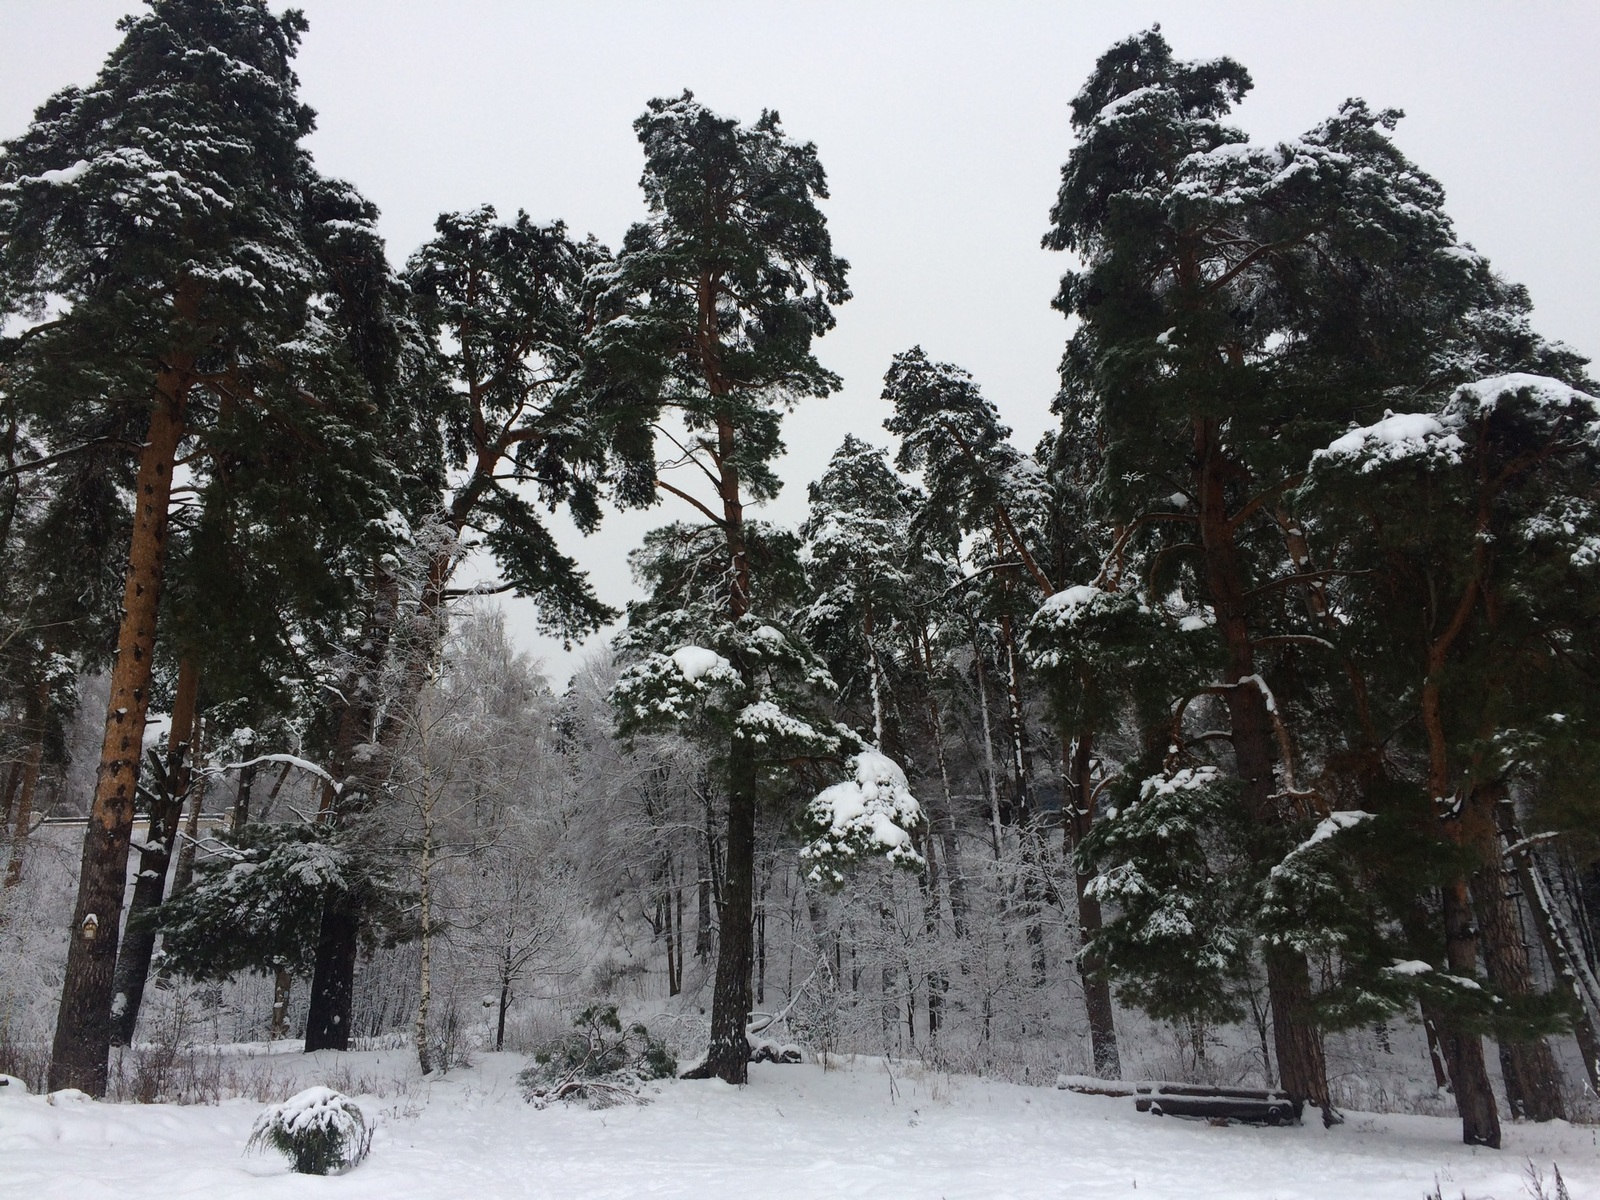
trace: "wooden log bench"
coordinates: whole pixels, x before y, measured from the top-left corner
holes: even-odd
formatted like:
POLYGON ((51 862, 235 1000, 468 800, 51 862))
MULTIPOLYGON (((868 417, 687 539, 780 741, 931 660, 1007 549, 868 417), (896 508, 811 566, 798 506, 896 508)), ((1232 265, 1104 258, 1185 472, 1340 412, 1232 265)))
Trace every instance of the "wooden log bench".
POLYGON ((1276 1090, 1209 1086, 1164 1082, 1131 1083, 1076 1077, 1062 1077, 1057 1087, 1084 1094, 1134 1098, 1136 1110, 1160 1115, 1277 1126, 1298 1123, 1303 1111, 1303 1102, 1276 1090))

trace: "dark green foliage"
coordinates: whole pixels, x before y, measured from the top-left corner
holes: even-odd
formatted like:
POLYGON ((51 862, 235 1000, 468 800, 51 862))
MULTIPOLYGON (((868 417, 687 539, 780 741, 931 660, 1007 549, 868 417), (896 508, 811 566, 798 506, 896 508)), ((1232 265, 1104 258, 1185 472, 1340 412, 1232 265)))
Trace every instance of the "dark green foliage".
POLYGON ((212 849, 212 854, 198 862, 192 885, 163 903, 155 914, 164 935, 162 968, 197 979, 225 979, 247 971, 269 974, 280 968, 301 976, 309 973, 315 955, 320 916, 330 892, 356 895, 366 939, 394 944, 415 934, 405 910, 407 898, 353 846, 349 835, 320 825, 251 825, 212 849))
MULTIPOLYGON (((0 163, 0 310, 41 321, 4 345, 4 392, 46 452, 68 455, 57 467, 56 498, 75 502, 35 580, 89 601, 97 622, 113 611, 127 533, 122 500, 106 489, 131 478, 131 454, 142 441, 158 373, 168 369, 180 394, 189 490, 175 496, 162 636, 173 654, 194 656, 215 700, 249 693, 264 711, 283 707, 282 680, 306 678, 351 605, 359 563, 389 543, 385 512, 400 507, 426 438, 389 438, 400 426, 403 304, 374 228, 378 211, 348 184, 319 176, 301 142, 314 126, 290 64, 306 23, 297 11, 276 17, 263 2, 160 0, 121 23, 125 36, 90 87, 65 89, 45 103, 0 163)), ((86 625, 58 639, 94 659, 108 640, 105 630, 86 625)), ((85 619, 58 611, 57 623, 85 619)))
POLYGON ((517 1076, 526 1100, 541 1107, 551 1100, 584 1099, 599 1107, 619 1102, 624 1097, 635 1098, 643 1082, 675 1077, 678 1063, 664 1042, 652 1037, 644 1025, 636 1023, 624 1029, 614 1005, 595 1005, 586 1009, 573 1020, 574 1031, 536 1050, 533 1062, 517 1076))
POLYGON ((511 590, 537 600, 546 630, 571 637, 590 632, 617 615, 596 599, 574 560, 560 553, 536 508, 522 494, 532 490, 547 510, 564 504, 580 529, 592 532, 600 520, 599 494, 607 480, 619 480, 625 501, 638 491, 626 480, 649 464, 648 451, 602 389, 582 379, 584 339, 594 315, 585 294, 585 279, 609 263, 609 253, 593 239, 575 241, 560 222, 540 227, 521 212, 510 222, 500 222, 492 206, 443 215, 435 222, 435 236, 411 257, 406 273, 417 321, 427 337, 441 375, 430 402, 444 450, 444 465, 462 476, 444 501, 444 520, 456 536, 470 530, 480 533, 511 590))
POLYGON ((256 1121, 246 1145, 247 1150, 275 1149, 291 1159, 295 1173, 321 1176, 346 1173, 360 1163, 370 1150, 372 1132, 358 1103, 326 1087, 314 1087, 297 1094, 284 1103, 267 1109, 256 1121))
POLYGON ((1114 913, 1082 952, 1114 977, 1120 997, 1157 1017, 1211 1022, 1233 1020, 1239 1015, 1238 987, 1244 976, 1251 948, 1249 883, 1235 846, 1241 833, 1235 786, 1213 766, 1201 765, 1160 772, 1142 780, 1127 778, 1114 789, 1111 804, 1091 828, 1077 851, 1083 868, 1101 867, 1089 890, 1114 913))
POLYGON ((828 395, 839 387, 838 378, 817 363, 809 344, 835 325, 831 307, 849 299, 846 261, 834 255, 824 216, 815 203, 829 194, 814 145, 785 138, 777 113, 767 111, 751 126, 712 113, 686 92, 678 98, 653 100, 634 126, 647 158, 642 184, 652 217, 629 230, 614 266, 593 273, 599 323, 588 346, 609 385, 647 405, 678 410, 692 434, 715 431, 720 421, 738 431, 736 443, 720 448, 747 495, 758 500, 775 496, 780 484, 769 463, 783 450, 779 434, 782 413, 803 397, 828 395))

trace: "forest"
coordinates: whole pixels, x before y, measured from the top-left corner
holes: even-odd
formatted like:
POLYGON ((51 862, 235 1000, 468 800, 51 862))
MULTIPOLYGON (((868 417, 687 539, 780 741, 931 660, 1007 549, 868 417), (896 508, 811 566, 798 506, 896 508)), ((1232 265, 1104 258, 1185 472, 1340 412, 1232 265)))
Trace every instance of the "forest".
POLYGON ((616 246, 488 204, 438 215, 431 238, 402 259, 378 234, 375 203, 313 162, 294 60, 308 22, 259 0, 148 0, 91 83, 46 97, 0 160, 0 1076, 110 1099, 176 1099, 213 1044, 297 1042, 297 1054, 399 1046, 427 1079, 500 1051, 525 1055, 607 1007, 647 1023, 684 1078, 747 1083, 753 1061, 868 1056, 1023 1083, 1157 1079, 1280 1092, 1332 1131, 1354 1110, 1453 1116, 1465 1145, 1497 1149, 1511 1124, 1600 1119, 1600 390, 1579 351, 1535 331, 1530 295, 1457 235, 1441 187, 1392 140, 1401 113, 1351 99, 1297 139, 1255 143, 1229 119, 1253 81, 1234 59, 1185 60, 1156 26, 1107 48, 1075 95, 1056 195, 1037 197, 1043 246, 1060 254, 1061 376, 1044 439, 1023 446, 970 372, 910 345, 881 366, 882 445, 846 435, 790 528, 759 515, 779 491, 785 427, 843 384, 815 355, 851 294, 850 263, 829 232, 824 152, 772 112, 723 116, 687 90, 645 101, 635 122, 646 216, 616 246), (609 607, 551 528, 654 507, 661 519, 629 557, 641 599, 609 607), (607 633, 562 690, 510 634, 499 597, 530 598, 544 632, 571 642, 607 633))

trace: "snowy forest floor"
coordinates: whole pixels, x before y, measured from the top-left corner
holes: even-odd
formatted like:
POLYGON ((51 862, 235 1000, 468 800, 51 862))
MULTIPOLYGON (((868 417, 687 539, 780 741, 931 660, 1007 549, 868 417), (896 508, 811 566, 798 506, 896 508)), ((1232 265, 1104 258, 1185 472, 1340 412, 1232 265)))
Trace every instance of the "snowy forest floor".
POLYGON ((514 1076, 527 1060, 519 1054, 484 1054, 475 1065, 424 1083, 406 1049, 333 1055, 274 1054, 256 1061, 281 1099, 302 1085, 325 1082, 355 1090, 377 1129, 370 1158, 349 1175, 329 1180, 295 1176, 278 1156, 245 1156, 242 1150, 260 1103, 232 1099, 215 1106, 132 1105, 0 1093, 0 1176, 6 1194, 30 1200, 329 1196, 401 1198, 616 1197, 1018 1197, 1271 1200, 1423 1200, 1439 1182, 1444 1197, 1505 1200, 1532 1195, 1525 1172, 1531 1159, 1554 1196, 1551 1163, 1558 1164, 1574 1200, 1600 1196, 1600 1149, 1595 1128, 1562 1124, 1507 1126, 1504 1151, 1475 1150, 1460 1146, 1458 1121, 1434 1117, 1348 1113, 1346 1125, 1325 1131, 1315 1117, 1297 1129, 1224 1126, 1137 1113, 1130 1101, 930 1072, 917 1066, 864 1058, 832 1067, 756 1065, 744 1090, 719 1083, 668 1081, 653 1086, 649 1105, 592 1110, 580 1104, 536 1110, 520 1097, 514 1076))

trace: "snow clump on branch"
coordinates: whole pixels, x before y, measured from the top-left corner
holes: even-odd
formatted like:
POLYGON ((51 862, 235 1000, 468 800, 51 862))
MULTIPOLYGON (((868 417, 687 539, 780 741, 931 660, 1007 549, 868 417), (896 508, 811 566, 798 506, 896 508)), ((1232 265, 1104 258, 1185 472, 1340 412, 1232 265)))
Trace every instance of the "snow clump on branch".
POLYGON ((824 789, 809 803, 802 822, 813 835, 799 851, 803 867, 809 864, 808 879, 813 882, 839 884, 845 880, 841 867, 878 854, 894 865, 920 869, 925 861, 915 848, 913 834, 924 822, 922 808, 910 790, 905 774, 897 764, 877 751, 865 750, 849 759, 848 767, 853 777, 824 789))

